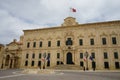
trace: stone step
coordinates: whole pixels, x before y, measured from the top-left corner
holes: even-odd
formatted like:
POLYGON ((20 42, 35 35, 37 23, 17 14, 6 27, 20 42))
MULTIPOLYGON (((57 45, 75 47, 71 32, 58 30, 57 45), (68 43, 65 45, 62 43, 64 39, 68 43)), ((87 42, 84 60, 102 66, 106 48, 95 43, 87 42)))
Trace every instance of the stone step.
POLYGON ((79 66, 79 65, 56 65, 58 66, 51 67, 48 69, 52 69, 63 70, 82 70, 84 68, 79 66))

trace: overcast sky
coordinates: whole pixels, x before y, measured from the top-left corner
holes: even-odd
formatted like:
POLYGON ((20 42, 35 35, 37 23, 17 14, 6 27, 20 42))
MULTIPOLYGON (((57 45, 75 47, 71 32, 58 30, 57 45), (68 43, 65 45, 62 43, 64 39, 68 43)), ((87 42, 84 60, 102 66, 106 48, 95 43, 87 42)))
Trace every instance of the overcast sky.
POLYGON ((8 44, 9 43, 14 39, 20 40, 19 39, 19 37, 24 34, 22 30, 39 28, 52 27, 56 26, 60 26, 63 22, 64 19, 69 16, 73 16, 76 18, 77 22, 81 24, 85 23, 98 22, 109 21, 116 20, 120 20, 120 0, 0 0, 0 43, 4 44, 8 44), (70 11, 70 7, 72 7, 76 9, 78 11, 75 13, 71 13, 70 11))

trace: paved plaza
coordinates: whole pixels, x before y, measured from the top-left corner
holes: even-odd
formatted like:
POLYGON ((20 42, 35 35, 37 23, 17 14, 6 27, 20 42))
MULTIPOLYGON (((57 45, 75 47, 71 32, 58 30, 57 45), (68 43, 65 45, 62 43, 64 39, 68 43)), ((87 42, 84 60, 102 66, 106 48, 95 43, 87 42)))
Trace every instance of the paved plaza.
POLYGON ((87 71, 83 72, 85 71, 70 70, 64 70, 60 71, 56 70, 55 73, 51 74, 24 74, 20 72, 23 70, 17 69, 11 69, 7 70, 0 70, 0 80, 120 80, 120 71, 87 71))

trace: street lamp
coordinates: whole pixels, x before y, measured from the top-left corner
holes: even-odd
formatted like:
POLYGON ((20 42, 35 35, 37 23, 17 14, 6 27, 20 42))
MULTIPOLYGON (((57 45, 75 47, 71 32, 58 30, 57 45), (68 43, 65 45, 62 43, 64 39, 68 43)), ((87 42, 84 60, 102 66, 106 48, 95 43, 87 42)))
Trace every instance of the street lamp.
POLYGON ((86 70, 88 70, 88 57, 89 55, 87 51, 84 53, 84 55, 86 59, 86 70))

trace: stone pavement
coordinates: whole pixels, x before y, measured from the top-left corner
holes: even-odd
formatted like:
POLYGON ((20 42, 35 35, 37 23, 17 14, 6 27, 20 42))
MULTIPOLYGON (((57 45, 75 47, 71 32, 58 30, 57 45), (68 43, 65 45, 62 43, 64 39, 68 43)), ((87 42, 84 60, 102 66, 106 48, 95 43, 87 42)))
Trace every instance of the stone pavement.
POLYGON ((76 72, 120 72, 120 68, 119 70, 94 70, 96 71, 90 70, 84 70, 86 71, 82 70, 54 70, 57 71, 63 71, 76 72))
MULTIPOLYGON (((102 70, 97 70, 95 71, 91 70, 87 71, 79 70, 55 70, 55 74, 47 74, 49 73, 45 74, 33 74, 35 73, 31 74, 21 74, 21 71, 23 70, 17 70, 11 69, 13 70, 8 69, 10 70, 1 70, 0 75, 0 80, 120 80, 120 71, 118 70, 104 70, 106 71, 102 70)), ((44 71, 46 71, 45 69, 44 71)))

